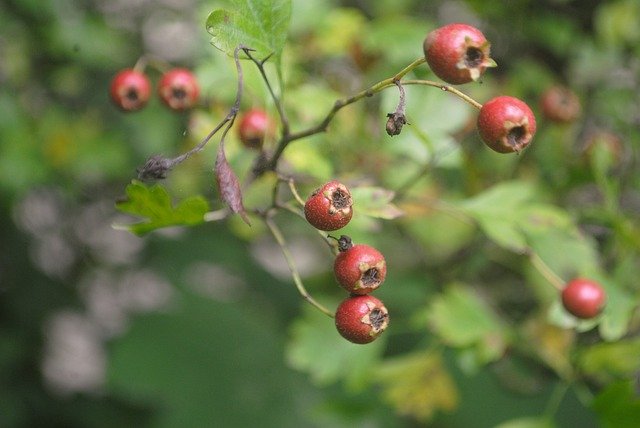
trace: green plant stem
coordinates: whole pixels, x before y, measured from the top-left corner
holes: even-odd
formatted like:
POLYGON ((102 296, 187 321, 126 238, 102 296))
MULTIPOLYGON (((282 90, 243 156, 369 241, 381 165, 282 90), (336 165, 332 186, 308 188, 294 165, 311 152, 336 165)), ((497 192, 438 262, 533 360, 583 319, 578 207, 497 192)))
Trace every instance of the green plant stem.
POLYGON ((570 386, 566 383, 562 381, 555 386, 551 396, 548 401, 544 412, 544 416, 547 420, 552 421, 570 386))
POLYGON ((333 318, 334 314, 314 299, 307 291, 303 283, 296 266, 292 255, 286 243, 284 236, 281 231, 270 216, 266 215, 264 218, 265 223, 276 241, 280 246, 292 276, 294 282, 302 298, 328 316, 333 318))
POLYGON ((442 91, 449 92, 453 94, 474 107, 478 110, 482 108, 482 104, 478 102, 471 97, 462 92, 454 87, 448 85, 433 81, 427 80, 404 80, 402 83, 405 85, 422 85, 429 86, 441 89, 442 91))
POLYGON ((553 287, 559 291, 563 290, 565 282, 549 267, 535 251, 530 250, 528 253, 529 258, 532 264, 538 271, 553 287))
POLYGON ((296 201, 303 207, 305 206, 305 202, 300 196, 295 185, 293 178, 289 178, 287 181, 290 190, 296 201))

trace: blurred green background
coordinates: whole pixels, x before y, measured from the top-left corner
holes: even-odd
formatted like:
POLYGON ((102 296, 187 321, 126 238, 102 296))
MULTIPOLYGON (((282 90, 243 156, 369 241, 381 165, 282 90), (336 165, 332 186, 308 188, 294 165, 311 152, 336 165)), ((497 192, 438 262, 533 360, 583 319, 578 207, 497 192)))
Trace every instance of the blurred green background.
MULTIPOLYGON (((610 389, 615 399, 595 408, 574 388, 554 402, 554 394, 565 387, 553 371, 565 364, 564 356, 469 362, 478 357, 433 342, 426 326, 430 299, 452 282, 486 285, 483 294, 506 317, 518 323, 530 314, 532 300, 549 301, 548 290, 533 286, 525 294, 515 288, 536 280, 517 256, 493 245, 472 226, 425 208, 399 225, 358 218, 351 232, 357 239, 379 246, 390 260, 388 282, 381 291, 397 329, 367 348, 341 342, 331 321, 302 303, 277 247, 258 223, 249 231, 239 220, 163 230, 141 238, 111 226, 132 221, 114 208, 137 169, 151 154, 175 155, 194 145, 225 115, 235 96, 236 73, 232 61, 210 45, 204 21, 221 2, 193 0, 4 0, 0 5, 0 419, 0 427, 413 427, 484 427, 551 412, 558 427, 632 426, 639 404, 615 412, 611 403, 627 393, 610 389), (132 115, 119 112, 108 99, 110 78, 146 53, 195 70, 206 101, 194 112, 173 114, 154 97, 145 109, 132 115)), ((392 140, 383 132, 386 115, 398 101, 393 90, 341 112, 328 132, 292 146, 287 159, 291 171, 306 174, 305 191, 332 176, 373 182, 396 189, 427 161, 434 172, 415 191, 426 199, 466 199, 497 183, 515 180, 544 188, 540 199, 561 209, 588 237, 603 268, 614 275, 638 301, 640 178, 637 168, 640 121, 640 3, 634 0, 520 0, 507 2, 391 0, 367 1, 293 0, 290 35, 282 60, 293 127, 298 130, 317 122, 336 100, 394 74, 421 54, 425 34, 442 24, 460 21, 478 26, 486 34, 499 67, 488 72, 482 85, 465 85, 462 89, 482 101, 503 93, 526 99, 537 114, 539 131, 531 148, 521 156, 501 157, 476 144, 471 112, 452 96, 427 88, 409 88, 408 120, 422 135, 408 131, 392 140), (541 117, 537 99, 547 87, 566 84, 581 97, 583 115, 576 124, 556 125, 541 117)), ((289 219, 288 239, 309 290, 332 308, 342 297, 332 278, 330 255, 306 225, 289 219)), ((212 171, 216 151, 215 144, 177 168, 164 185, 177 200, 199 192, 218 206, 212 171)), ((259 74, 246 63, 246 91, 242 107, 263 106, 275 113, 259 74)), ((248 167, 250 159, 230 133, 227 152, 237 170, 248 167)), ((561 333, 548 336, 551 351, 570 352, 561 333)), ((604 382, 589 384, 594 391, 640 363, 630 362, 604 382)), ((520 420, 511 427, 543 427, 548 421, 520 420)), ((258 184, 256 192, 246 195, 250 205, 270 183, 258 184)), ((160 74, 150 68, 149 75, 155 83, 160 74)), ((432 78, 425 67, 416 77, 432 78)))

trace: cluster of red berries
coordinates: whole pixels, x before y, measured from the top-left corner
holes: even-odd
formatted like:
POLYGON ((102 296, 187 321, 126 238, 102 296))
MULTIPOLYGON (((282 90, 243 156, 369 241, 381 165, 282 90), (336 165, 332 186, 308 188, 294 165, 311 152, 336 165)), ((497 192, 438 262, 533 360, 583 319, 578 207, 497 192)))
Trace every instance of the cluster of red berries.
MULTIPOLYGON (((386 262, 384 257, 377 249, 365 244, 354 245, 350 237, 342 235, 337 239, 339 252, 334 263, 334 274, 337 281, 350 295, 339 305, 335 314, 335 322, 337 330, 345 339, 357 344, 364 344, 372 342, 384 332, 389 322, 388 311, 382 302, 369 294, 380 286, 386 278, 386 262)), ((317 229, 325 231, 334 231, 347 225, 353 216, 353 202, 351 194, 346 186, 334 180, 327 183, 313 192, 306 201, 304 211, 307 221, 317 229)))
MULTIPOLYGON (((182 111, 187 110, 195 106, 198 100, 200 91, 198 83, 192 72, 184 68, 174 68, 163 74, 158 84, 158 94, 165 105, 175 111, 182 111)), ((117 107, 126 112, 136 111, 145 107, 151 97, 151 84, 147 75, 134 69, 124 69, 115 75, 111 82, 110 91, 111 98, 117 107)))
MULTIPOLYGON (((439 28, 429 33, 423 44, 424 54, 427 62, 434 74, 447 83, 457 85, 479 80, 487 68, 496 66, 495 62, 490 56, 490 44, 481 31, 474 27, 466 24, 454 23, 439 28)), ((532 111, 527 104, 516 98, 508 96, 498 96, 485 103, 481 108, 477 120, 477 128, 483 142, 494 151, 502 153, 519 152, 529 145, 536 131, 536 121, 532 111)))

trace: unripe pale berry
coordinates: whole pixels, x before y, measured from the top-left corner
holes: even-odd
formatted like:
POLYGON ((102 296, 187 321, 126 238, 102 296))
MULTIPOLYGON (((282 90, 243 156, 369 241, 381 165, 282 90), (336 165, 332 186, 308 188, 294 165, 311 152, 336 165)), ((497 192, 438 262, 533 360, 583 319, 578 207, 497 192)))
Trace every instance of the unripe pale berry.
POLYGON ((349 297, 342 302, 337 309, 335 316, 335 321, 336 327, 341 336, 353 343, 360 344, 364 344, 372 342, 380 336, 388 326, 389 320, 388 311, 382 302, 378 299, 370 295, 360 295, 349 297))
POLYGON ((423 43, 423 50, 427 63, 436 76, 450 84, 462 84, 474 81, 478 81, 487 68, 496 66, 495 61, 490 58, 490 44, 480 30, 467 24, 453 23, 439 28, 430 32, 423 43))
POLYGON ((173 110, 180 111, 187 110, 195 106, 198 100, 200 90, 196 79, 191 71, 183 68, 175 68, 163 74, 158 86, 158 92, 160 97, 164 104, 173 110))
POLYGON ((124 111, 134 111, 139 110, 145 106, 150 98, 151 90, 151 85, 147 76, 140 72, 130 69, 124 69, 115 75, 110 86, 110 95, 114 104, 124 111))
POLYGON ((337 181, 333 180, 316 189, 309 197, 306 202, 304 208, 305 217, 309 223, 319 230, 327 231, 331 231, 339 229, 347 225, 351 219, 353 214, 353 203, 351 195, 349 191, 345 185, 337 181))
POLYGON ((581 115, 581 104, 577 95, 567 87, 561 86, 553 86, 544 91, 540 98, 540 105, 542 113, 549 121, 560 123, 569 123, 574 121, 581 115))
POLYGON ((266 112, 261 109, 255 108, 246 112, 240 119, 238 130, 238 135, 243 145, 249 148, 256 149, 261 148, 270 126, 270 121, 266 112))
POLYGON ((384 282, 386 275, 386 262, 384 256, 376 249, 370 246, 363 244, 353 245, 349 237, 342 235, 340 239, 340 252, 337 256, 334 263, 334 274, 339 284, 346 290, 351 293, 360 295, 367 294, 376 289, 384 282))
POLYGON ((494 151, 501 153, 519 152, 529 145, 536 131, 536 121, 532 111, 527 104, 516 98, 508 96, 498 96, 485 103, 481 108, 477 120, 477 128, 483 142, 494 151))
POLYGON ((567 283, 561 294, 562 302, 564 307, 568 312, 577 317, 583 319, 588 319, 596 317, 600 313, 604 306, 606 298, 605 290, 596 282, 588 279, 580 278, 576 278, 567 283))

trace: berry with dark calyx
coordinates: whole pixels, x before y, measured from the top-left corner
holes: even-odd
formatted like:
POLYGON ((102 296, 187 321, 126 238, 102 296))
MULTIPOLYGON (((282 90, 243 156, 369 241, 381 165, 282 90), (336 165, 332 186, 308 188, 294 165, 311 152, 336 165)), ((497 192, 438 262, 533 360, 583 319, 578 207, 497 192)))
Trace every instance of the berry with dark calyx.
POLYGON ((158 92, 163 103, 171 109, 177 111, 182 111, 190 109, 195 106, 198 100, 200 90, 196 78, 190 70, 183 68, 174 68, 163 74, 158 86, 158 92))
POLYGON ((488 147, 499 153, 521 152, 531 142, 536 131, 536 121, 532 111, 527 104, 516 98, 508 96, 498 96, 485 103, 481 108, 477 120, 477 128, 481 138, 488 147))
POLYGON ((583 319, 588 319, 596 317, 602 310, 604 306, 606 298, 605 290, 596 282, 588 279, 580 278, 576 278, 567 283, 561 294, 562 302, 565 309, 574 316, 583 319))
POLYGON ((305 204, 304 209, 305 218, 311 225, 320 230, 327 231, 331 231, 339 229, 347 225, 351 219, 353 214, 353 203, 351 194, 345 185, 337 181, 332 180, 316 190, 310 195, 305 204))
POLYGON ((238 131, 238 136, 245 147, 255 149, 261 149, 270 126, 270 120, 266 112, 262 109, 254 108, 245 113, 240 120, 238 131))
POLYGON ((370 246, 363 244, 353 245, 350 238, 343 234, 339 240, 339 246, 340 252, 337 256, 334 263, 334 274, 339 284, 346 290, 352 294, 362 295, 367 294, 376 289, 384 282, 386 275, 386 262, 384 256, 376 249, 370 246))
POLYGON ((427 36, 423 44, 423 50, 427 62, 434 74, 447 83, 457 85, 479 80, 487 68, 496 66, 495 61, 490 58, 490 44, 480 30, 467 24, 453 23, 431 31, 427 36))
POLYGON ((540 98, 540 106, 544 117, 553 122, 562 123, 569 123, 574 121, 581 115, 581 105, 580 100, 574 92, 568 88, 563 86, 553 86, 544 91, 540 98))
POLYGON ((110 89, 110 95, 113 101, 121 110, 129 112, 139 110, 145 106, 150 98, 151 90, 151 85, 146 75, 132 69, 124 69, 115 75, 111 82, 110 89))
POLYGON ((336 327, 341 336, 353 343, 360 344, 364 344, 372 342, 380 336, 388 326, 389 320, 388 311, 382 302, 378 299, 369 295, 360 295, 349 297, 342 302, 337 309, 335 316, 335 321, 336 327))

